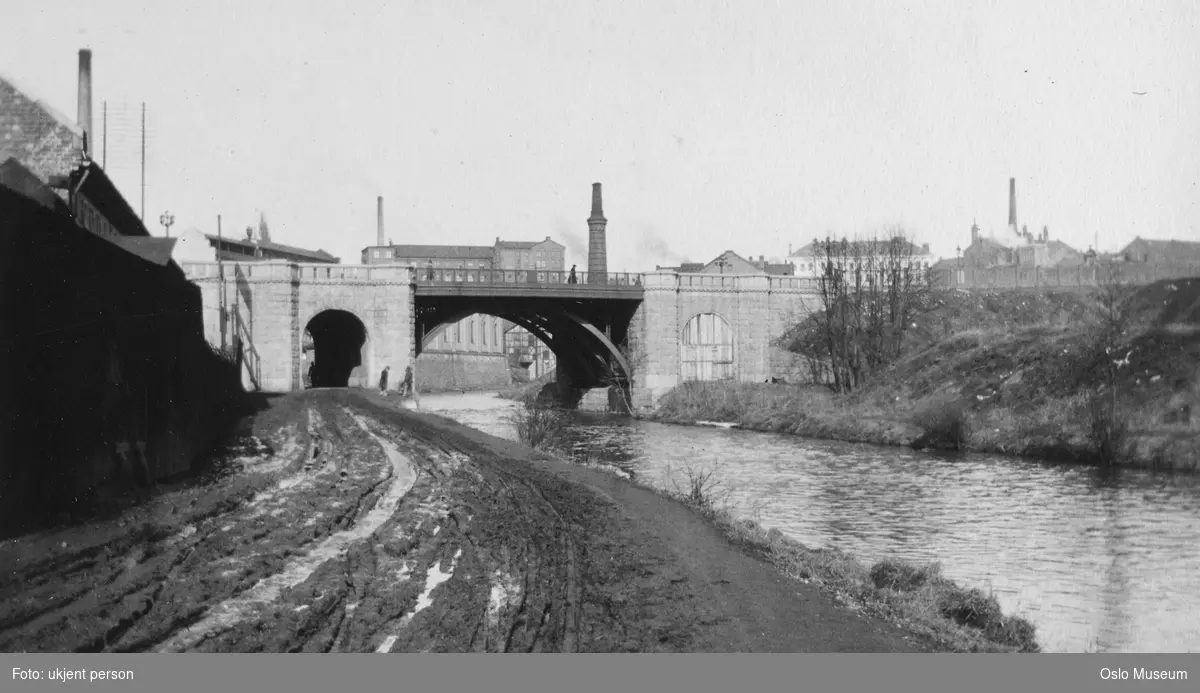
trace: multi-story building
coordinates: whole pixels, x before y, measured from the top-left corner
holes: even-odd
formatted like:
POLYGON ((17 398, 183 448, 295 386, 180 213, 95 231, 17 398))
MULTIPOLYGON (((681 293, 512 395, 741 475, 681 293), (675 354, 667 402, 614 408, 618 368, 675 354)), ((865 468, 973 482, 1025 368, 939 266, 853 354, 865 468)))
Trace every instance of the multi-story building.
POLYGON ((825 240, 807 244, 790 253, 787 261, 794 266, 794 275, 800 277, 820 277, 826 264, 831 254, 836 264, 844 265, 843 269, 854 269, 855 265, 865 268, 880 268, 897 258, 918 276, 925 276, 936 259, 931 253, 928 244, 918 246, 904 238, 899 236, 886 240, 850 241, 830 241, 834 246, 832 252, 827 248, 825 240), (847 243, 844 252, 840 247, 843 242, 847 243))
POLYGON ((541 241, 503 241, 498 236, 493 246, 448 245, 399 245, 371 246, 362 251, 363 264, 398 264, 416 266, 419 270, 431 266, 436 269, 447 269, 564 270, 565 247, 548 237, 541 241))

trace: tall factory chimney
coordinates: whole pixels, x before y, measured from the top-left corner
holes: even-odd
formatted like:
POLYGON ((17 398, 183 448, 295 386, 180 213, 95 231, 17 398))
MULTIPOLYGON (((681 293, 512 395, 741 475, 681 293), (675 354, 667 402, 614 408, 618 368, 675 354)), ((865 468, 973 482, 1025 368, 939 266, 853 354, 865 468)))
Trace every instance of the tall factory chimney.
POLYGON ((384 217, 383 206, 384 202, 382 196, 378 196, 377 201, 377 246, 385 246, 384 221, 384 217))
POLYGON ((588 274, 588 283, 607 283, 606 242, 606 225, 607 221, 602 212, 602 204, 601 183, 597 182, 593 184, 591 214, 587 220, 589 229, 588 274))
POLYGON ((77 107, 77 123, 84 132, 86 150, 89 155, 94 147, 92 120, 92 87, 91 60, 92 54, 90 49, 80 49, 78 56, 78 84, 77 107))
POLYGON ((1009 212, 1009 217, 1008 224, 1013 229, 1017 229, 1016 205, 1015 178, 1010 178, 1009 212))

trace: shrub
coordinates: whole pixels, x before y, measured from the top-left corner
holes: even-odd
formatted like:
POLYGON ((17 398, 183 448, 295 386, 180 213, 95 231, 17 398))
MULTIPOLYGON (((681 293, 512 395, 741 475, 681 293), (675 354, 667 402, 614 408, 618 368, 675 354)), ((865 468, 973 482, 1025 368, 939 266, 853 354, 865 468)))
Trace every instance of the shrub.
POLYGON ((1089 437, 1094 453, 1102 465, 1109 466, 1117 463, 1128 434, 1128 427, 1126 418, 1115 402, 1115 393, 1097 395, 1090 400, 1088 410, 1089 437))
POLYGON ((569 424, 569 417, 567 413, 558 409, 539 403, 534 396, 527 396, 519 407, 515 408, 509 418, 514 425, 519 440, 530 447, 541 450, 549 450, 560 444, 569 424))
POLYGON ((960 399, 945 397, 934 401, 917 412, 912 421, 924 432, 921 438, 924 447, 947 447, 957 450, 963 449, 966 445, 968 433, 968 416, 966 403, 960 399))
POLYGON ((890 589, 903 592, 913 591, 929 583, 940 576, 940 569, 937 563, 919 567, 904 563, 886 559, 875 564, 869 571, 869 577, 877 589, 890 589))

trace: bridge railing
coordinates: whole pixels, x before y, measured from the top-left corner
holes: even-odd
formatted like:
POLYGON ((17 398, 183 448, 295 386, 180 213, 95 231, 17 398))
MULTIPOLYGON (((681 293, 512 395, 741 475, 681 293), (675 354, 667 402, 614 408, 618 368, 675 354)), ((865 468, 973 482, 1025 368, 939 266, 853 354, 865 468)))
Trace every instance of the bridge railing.
POLYGON ((415 281, 419 284, 447 284, 470 283, 489 285, 519 285, 523 284, 542 285, 594 285, 639 287, 643 285, 643 275, 639 273, 617 272, 598 273, 576 272, 574 276, 568 271, 546 270, 447 269, 415 267, 414 272, 415 281))
POLYGON ((681 289, 727 289, 732 291, 755 290, 815 292, 819 291, 819 280, 815 278, 758 274, 751 275, 699 273, 677 273, 675 283, 681 289))

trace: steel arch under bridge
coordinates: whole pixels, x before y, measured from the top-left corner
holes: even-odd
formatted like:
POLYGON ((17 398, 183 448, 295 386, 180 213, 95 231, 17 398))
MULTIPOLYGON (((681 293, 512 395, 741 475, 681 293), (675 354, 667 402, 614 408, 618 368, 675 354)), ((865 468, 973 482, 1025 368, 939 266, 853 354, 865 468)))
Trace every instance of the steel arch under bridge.
POLYGON ((414 295, 417 355, 448 326, 472 314, 481 313, 495 316, 523 327, 542 341, 555 353, 560 367, 575 388, 589 388, 627 382, 631 368, 618 347, 627 339, 632 318, 643 298, 642 275, 609 272, 599 277, 580 272, 572 284, 566 272, 495 270, 433 270, 426 272, 417 267, 414 295))

